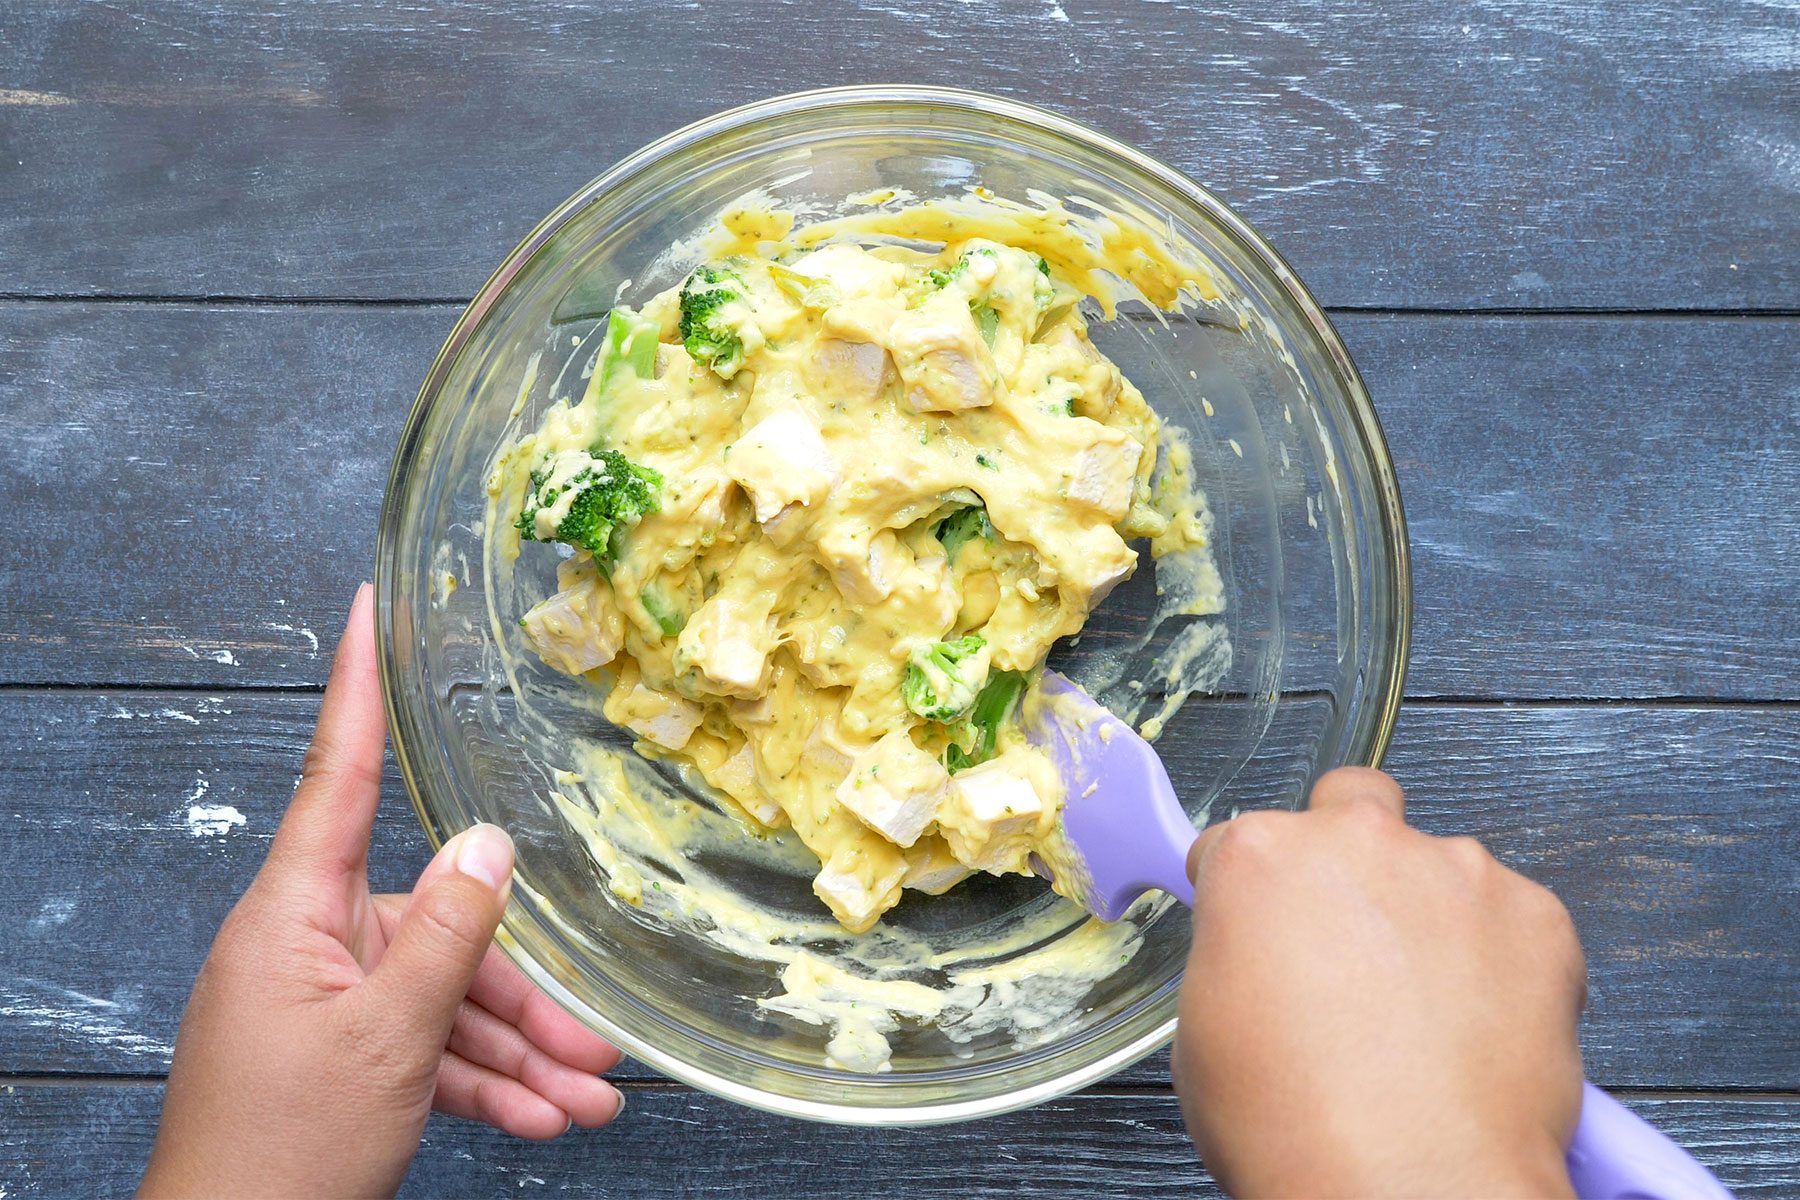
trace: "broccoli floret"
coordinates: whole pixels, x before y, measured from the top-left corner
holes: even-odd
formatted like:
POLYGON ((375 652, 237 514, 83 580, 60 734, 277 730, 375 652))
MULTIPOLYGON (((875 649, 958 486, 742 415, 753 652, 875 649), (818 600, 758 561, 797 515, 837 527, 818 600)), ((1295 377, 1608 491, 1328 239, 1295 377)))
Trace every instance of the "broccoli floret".
POLYGON ((926 291, 942 289, 965 276, 969 270, 972 258, 979 255, 988 258, 994 257, 996 252, 992 248, 980 247, 966 252, 949 268, 927 270, 920 279, 921 287, 926 291))
POLYGON ((724 267, 704 265, 694 271, 683 284, 679 297, 680 313, 679 328, 687 351, 694 360, 711 367, 721 378, 730 379, 743 365, 745 354, 744 341, 737 328, 748 315, 745 282, 739 274, 724 267))
POLYGON ((953 565, 961 548, 968 542, 977 538, 992 540, 994 531, 985 508, 978 505, 962 509, 940 521, 933 532, 944 548, 947 560, 953 565))
POLYGON ((964 738, 969 744, 965 747, 960 741, 952 743, 946 750, 944 760, 947 769, 953 773, 989 760, 995 755, 1000 728, 1010 719, 1026 685, 1026 677, 1022 672, 1004 671, 994 673, 975 699, 963 729, 964 738))
POLYGON ((970 710, 987 679, 991 654, 986 639, 977 634, 970 634, 956 640, 933 642, 919 646, 911 653, 902 685, 902 696, 908 708, 919 716, 935 721, 947 722, 970 710))
POLYGON ((608 564, 617 552, 616 537, 643 515, 658 509, 657 490, 664 480, 658 471, 629 462, 619 451, 597 447, 590 451, 558 454, 531 473, 526 500, 515 526, 525 540, 560 541, 588 551, 602 565, 608 564))
MULTIPOLYGON (((915 285, 913 303, 920 304, 933 293, 957 283, 967 275, 976 255, 992 259, 998 252, 991 247, 979 247, 964 253, 950 268, 926 270, 915 285)), ((987 287, 983 285, 971 286, 970 310, 985 344, 992 349, 1000 322, 999 314, 986 297, 987 287)), ((1040 316, 1054 304, 1057 294, 1056 285, 1051 281, 1049 263, 1040 255, 1032 255, 1038 273, 1033 278, 1033 298, 1040 316)))
POLYGON ((661 331, 657 323, 645 319, 629 307, 617 306, 609 312, 608 323, 594 371, 596 386, 603 393, 617 380, 629 374, 641 379, 648 379, 654 375, 657 350, 661 331))

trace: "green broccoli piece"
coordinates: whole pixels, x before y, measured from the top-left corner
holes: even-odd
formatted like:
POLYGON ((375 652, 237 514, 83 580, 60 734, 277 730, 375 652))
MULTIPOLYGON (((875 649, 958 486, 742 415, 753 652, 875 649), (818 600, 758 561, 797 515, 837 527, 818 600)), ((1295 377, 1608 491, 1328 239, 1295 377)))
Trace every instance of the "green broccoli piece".
POLYGON ((977 634, 970 634, 954 641, 940 641, 921 645, 911 653, 902 684, 902 696, 907 707, 917 715, 933 721, 948 722, 969 710, 987 680, 990 656, 986 639, 977 634))
POLYGON ((970 743, 967 748, 959 742, 953 742, 946 750, 944 760, 947 769, 953 773, 989 760, 995 755, 1000 729, 1012 716, 1026 685, 1027 678, 1022 672, 1005 671, 994 673, 975 699, 962 731, 970 743))
POLYGON ((661 330, 657 323, 645 319, 629 307, 617 306, 609 313, 607 326, 594 370, 597 389, 603 393, 628 372, 641 380, 654 376, 657 350, 661 330))
POLYGON ((921 277, 918 290, 922 293, 942 289, 946 287, 966 270, 965 265, 960 261, 950 269, 928 269, 921 277))
POLYGON ((685 347, 694 360, 711 367, 721 378, 730 379, 743 365, 745 354, 743 340, 737 328, 748 314, 745 281, 735 272, 722 266, 702 265, 693 272, 683 284, 679 298, 680 313, 679 326, 685 347), (732 311, 738 305, 746 305, 742 311, 732 311))
POLYGON ((1033 281, 1034 303, 1041 317, 1057 304, 1058 290, 1052 279, 1048 262, 1041 256, 1037 256, 1038 276, 1033 281))
POLYGON ((939 290, 959 280, 968 272, 972 258, 978 255, 990 258, 994 257, 996 252, 990 247, 982 247, 963 253, 951 267, 944 269, 929 269, 921 276, 920 285, 924 291, 939 290))
POLYGON ((977 538, 992 540, 994 531, 984 507, 977 505, 957 511, 940 521, 933 532, 944 548, 947 560, 953 565, 961 548, 967 543, 977 538))
MULTIPOLYGON (((981 247, 964 253, 950 268, 926 270, 920 277, 914 291, 914 305, 923 302, 931 292, 941 290, 958 282, 968 273, 972 259, 978 255, 993 258, 997 253, 993 248, 981 247)), ((997 310, 978 293, 970 298, 970 310, 984 341, 991 350, 995 340, 1000 320, 997 310)), ((1033 255, 1038 274, 1033 280, 1033 298, 1040 315, 1054 304, 1057 293, 1050 276, 1049 263, 1040 255, 1033 255)), ((984 293, 986 289, 977 287, 976 292, 984 293)))
POLYGON ((685 618, 671 602, 654 589, 646 588, 640 592, 640 600, 646 611, 657 624, 666 637, 678 636, 685 624, 685 618))
POLYGON ((994 343, 999 323, 999 313, 988 303, 981 303, 973 306, 970 311, 975 320, 980 334, 985 344, 991 349, 994 343))
POLYGON ((589 552, 603 567, 616 555, 618 535, 645 514, 658 510, 657 489, 664 483, 660 472, 630 462, 619 451, 597 447, 590 451, 556 455, 531 473, 527 497, 515 526, 525 540, 560 541, 589 552), (552 531, 540 532, 540 518, 547 510, 558 518, 552 531))

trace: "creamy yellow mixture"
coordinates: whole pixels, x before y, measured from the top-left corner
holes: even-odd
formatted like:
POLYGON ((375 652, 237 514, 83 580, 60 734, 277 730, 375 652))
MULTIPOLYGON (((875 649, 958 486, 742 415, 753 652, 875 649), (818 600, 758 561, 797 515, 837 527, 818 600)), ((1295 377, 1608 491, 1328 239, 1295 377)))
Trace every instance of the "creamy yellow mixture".
MULTIPOLYGON (((1033 193, 1022 202, 975 190, 918 204, 902 193, 861 196, 804 221, 753 194, 649 266, 657 275, 730 261, 755 324, 729 377, 686 351, 678 288, 646 303, 613 341, 587 336, 537 431, 500 450, 490 477, 482 566, 492 660, 517 703, 527 753, 557 780, 548 798, 591 854, 622 913, 666 933, 771 966, 774 992, 754 1001, 763 1012, 829 1028, 824 1061, 847 1071, 888 1070, 890 1036, 917 1025, 969 1046, 1002 1033, 1020 1047, 1055 1040, 1089 1019, 1091 988, 1132 961, 1164 901, 1147 897, 1120 923, 1105 926, 1063 903, 1036 903, 948 929, 876 920, 904 887, 947 890, 973 869, 1013 869, 1052 833, 1061 792, 1006 718, 992 763, 948 773, 949 750, 980 752, 963 716, 933 722, 905 705, 907 668, 917 647, 979 629, 984 642, 958 669, 1034 667, 1057 634, 1077 629, 1109 581, 1085 561, 1060 574, 1072 538, 1117 553, 1125 534, 1147 533, 1156 559, 1153 608, 1129 643, 1082 655, 1075 677, 1152 738, 1188 694, 1218 685, 1233 651, 1214 615, 1225 605, 1186 429, 1158 426, 1137 391, 1095 353, 1069 293, 1090 298, 1107 318, 1127 299, 1172 312, 1197 303, 1232 319, 1199 250, 1171 238, 1155 215, 1033 193), (572 502, 548 494, 593 464, 595 448, 656 474, 656 509, 591 550, 562 551, 556 596, 537 583, 554 554, 519 541, 556 536, 572 502), (1075 451, 1138 442, 1126 506, 1114 520, 1061 494, 1075 479, 1032 446, 1075 451), (985 243, 999 256, 1021 251, 1055 294, 1026 334, 1043 285, 1002 258, 990 278, 959 276, 968 319, 918 283, 985 243), (733 864, 826 878, 817 918, 768 907, 742 890, 733 864), (537 710, 553 691, 561 704, 601 710, 633 731, 640 753, 669 760, 682 782, 537 710), (914 769, 929 819, 909 847, 895 817, 918 822, 920 805, 877 807, 850 782, 908 775, 867 756, 884 743, 914 769), (953 799, 960 780, 981 774, 1039 808, 1009 828, 953 799), (980 366, 968 388, 958 364, 921 339, 895 348, 882 308, 916 330, 938 311, 947 349, 980 366), (576 682, 565 688, 529 679, 513 654, 520 642, 576 682), (826 489, 803 472, 765 469, 821 445, 826 489), (996 282, 1019 289, 1012 301, 968 303, 996 282), (738 462, 740 445, 771 416, 783 419, 738 462), (1028 362, 1061 369, 1061 392, 1026 371, 1028 362), (1130 664, 1155 639, 1154 680, 1130 664), (574 402, 567 379, 585 361, 586 393, 574 402), (690 796, 697 788, 730 798, 717 812, 690 796), (988 401, 955 409, 920 407, 964 395, 988 401), (994 448, 1010 476, 971 460, 994 448), (528 610, 516 637, 494 623, 528 610), (869 533, 844 526, 852 510, 868 514, 869 533), (842 552, 868 538, 860 560, 842 552)), ((958 706, 974 677, 926 677, 914 697, 958 706)), ((533 354, 513 414, 541 387, 533 354)))
POLYGON ((1191 486, 1151 488, 1163 429, 1141 394, 1091 342, 1077 302, 1089 294, 1112 306, 1095 273, 1105 265, 1162 306, 1199 282, 1142 240, 1091 247, 1054 213, 1010 226, 968 221, 952 205, 886 212, 884 234, 929 239, 942 249, 852 244, 854 218, 793 229, 790 215, 749 209, 727 216, 714 261, 636 310, 616 309, 579 403, 558 403, 503 456, 490 487, 524 537, 577 545, 558 567, 558 592, 523 616, 524 636, 547 665, 605 689, 604 716, 637 736, 640 751, 689 763, 755 827, 791 829, 820 862, 813 890, 846 929, 865 932, 910 888, 940 894, 973 872, 1029 873, 1030 854, 1052 855, 1063 789, 1048 760, 1025 741, 1016 719, 1054 642, 1080 631, 1090 612, 1138 563, 1128 539, 1147 538, 1157 554, 1205 547, 1207 517, 1191 486), (631 472, 634 500, 599 539, 564 536, 593 481, 615 487, 631 472), (983 235, 1024 231, 1028 249, 983 235))

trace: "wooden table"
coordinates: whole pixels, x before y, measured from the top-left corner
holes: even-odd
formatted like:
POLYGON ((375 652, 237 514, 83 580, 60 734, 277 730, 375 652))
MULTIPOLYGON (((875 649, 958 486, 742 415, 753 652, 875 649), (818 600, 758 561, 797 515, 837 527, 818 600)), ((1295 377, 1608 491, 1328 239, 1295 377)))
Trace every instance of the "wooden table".
MULTIPOLYGON (((391 448, 420 378, 463 301, 537 218, 627 150, 719 107, 808 86, 899 79, 967 85, 1056 107, 1150 149, 1216 189, 1272 237, 1331 308, 1373 391, 1398 462, 1416 550, 1417 629, 1408 705, 1390 762, 1428 830, 1471 832, 1566 899, 1584 935, 1594 984, 1583 1036, 1589 1074, 1691 1147, 1743 1195, 1800 1195, 1800 265, 1800 14, 1789 4, 1273 0, 1242 6, 1039 0, 707 5, 140 3, 25 0, 0 7, 0 715, 8 729, 0 804, 0 1197, 126 1194, 144 1163, 184 994, 212 932, 261 859, 292 784, 348 597, 371 571, 373 528, 391 448)), ((923 1132, 840 1131, 758 1115, 628 1069, 629 1113, 615 1128, 535 1147, 454 1121, 433 1121, 408 1193, 517 1195, 556 1189, 606 1196, 1187 1196, 1210 1189, 1183 1135, 1163 1059, 1065 1100, 1001 1119, 923 1132)), ((424 843, 396 784, 376 833, 380 883, 401 887, 422 864, 424 843)))

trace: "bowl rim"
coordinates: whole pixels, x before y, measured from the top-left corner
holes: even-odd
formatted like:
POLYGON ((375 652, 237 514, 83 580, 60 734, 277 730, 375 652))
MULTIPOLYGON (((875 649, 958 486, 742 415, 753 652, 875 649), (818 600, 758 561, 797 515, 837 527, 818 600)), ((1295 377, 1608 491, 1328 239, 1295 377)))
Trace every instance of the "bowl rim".
MULTIPOLYGON (((1388 595, 1371 598, 1394 615, 1391 657, 1381 678, 1368 680, 1370 696, 1380 696, 1367 721, 1368 766, 1379 766, 1390 743, 1402 700, 1411 642, 1412 592, 1407 526, 1391 455, 1367 388, 1332 321, 1285 258, 1225 201, 1164 161, 1076 119, 1027 103, 978 91, 929 85, 879 84, 814 89, 775 96, 723 110, 660 137, 615 163, 556 207, 511 251, 465 307, 434 359, 401 432, 386 484, 377 532, 375 578, 379 674, 394 756, 414 809, 434 853, 448 840, 427 806, 412 756, 400 735, 393 614, 397 573, 388 565, 398 536, 400 484, 422 438, 426 419, 465 346, 521 270, 556 233, 601 194, 693 144, 752 123, 808 110, 818 112, 874 106, 952 107, 1030 125, 1127 163, 1177 193, 1238 239, 1302 314, 1338 376, 1354 430, 1371 465, 1377 513, 1386 533, 1388 595)), ((1154 1028, 1096 1060, 1052 1079, 989 1096, 900 1106, 841 1104, 768 1091, 692 1065, 629 1032, 568 990, 519 945, 508 928, 517 894, 513 895, 495 940, 528 980, 628 1054, 674 1079, 738 1103, 775 1114, 846 1125, 915 1126, 968 1120, 1034 1106, 1103 1079, 1172 1041, 1176 1025, 1174 1013, 1154 1028)))

